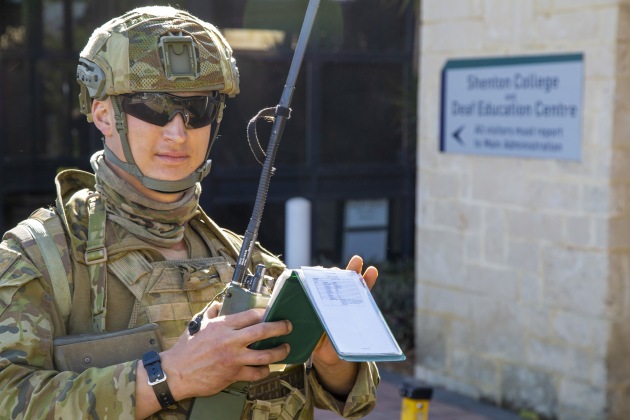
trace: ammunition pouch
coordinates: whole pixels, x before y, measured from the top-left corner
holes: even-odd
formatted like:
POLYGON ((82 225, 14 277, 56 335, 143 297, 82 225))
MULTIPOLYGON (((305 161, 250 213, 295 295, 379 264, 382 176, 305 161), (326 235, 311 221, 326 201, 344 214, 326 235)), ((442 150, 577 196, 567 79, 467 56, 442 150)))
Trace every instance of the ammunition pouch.
POLYGON ((249 383, 243 382, 237 382, 219 393, 209 397, 195 399, 191 407, 188 419, 193 420, 207 419, 210 412, 216 418, 235 420, 273 420, 277 419, 290 420, 297 418, 305 404, 307 394, 305 368, 303 364, 286 366, 283 371, 274 371, 267 377, 259 381, 249 383))
POLYGON ((288 420, 296 419, 300 413, 306 402, 306 381, 304 365, 293 365, 288 367, 283 372, 274 372, 264 379, 250 384, 247 401, 245 407, 243 419, 260 420, 273 420, 277 419, 288 420))
POLYGON ((91 334, 83 334, 71 336, 65 336, 54 339, 54 360, 56 371, 69 371, 80 373, 91 367, 102 368, 119 363, 142 359, 143 354, 151 350, 159 351, 163 349, 162 338, 157 324, 153 323, 139 327, 115 332, 91 334))
POLYGON ((250 383, 248 390, 248 399, 253 400, 262 399, 266 400, 286 397, 291 391, 289 390, 294 388, 303 392, 305 391, 305 371, 303 363, 298 365, 287 365, 282 371, 272 371, 269 376, 261 380, 250 383))

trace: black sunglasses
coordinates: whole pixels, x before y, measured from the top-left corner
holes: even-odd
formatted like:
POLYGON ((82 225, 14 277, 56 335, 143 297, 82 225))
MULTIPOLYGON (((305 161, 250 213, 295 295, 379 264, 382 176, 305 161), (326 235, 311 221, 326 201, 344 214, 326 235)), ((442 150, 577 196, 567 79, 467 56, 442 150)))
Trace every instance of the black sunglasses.
POLYGON ((182 117, 187 128, 199 128, 211 124, 217 117, 224 96, 213 91, 213 96, 200 96, 182 97, 166 93, 154 92, 141 92, 141 93, 121 95, 121 102, 124 112, 148 123, 159 126, 164 126, 179 113, 182 117))

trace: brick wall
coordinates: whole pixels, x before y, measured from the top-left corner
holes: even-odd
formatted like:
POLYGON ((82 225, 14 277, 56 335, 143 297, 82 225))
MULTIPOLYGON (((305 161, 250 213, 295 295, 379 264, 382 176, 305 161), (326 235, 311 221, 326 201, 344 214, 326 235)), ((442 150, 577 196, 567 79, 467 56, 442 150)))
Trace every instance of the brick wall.
POLYGON ((426 0, 421 2, 418 171, 416 235, 417 288, 416 293, 416 377, 509 407, 531 409, 550 417, 565 419, 596 418, 622 418, 630 412, 630 254, 630 10, 629 1, 583 0, 426 0), (445 154, 439 153, 440 73, 447 59, 570 53, 584 53, 584 104, 582 120, 582 158, 580 162, 445 154))

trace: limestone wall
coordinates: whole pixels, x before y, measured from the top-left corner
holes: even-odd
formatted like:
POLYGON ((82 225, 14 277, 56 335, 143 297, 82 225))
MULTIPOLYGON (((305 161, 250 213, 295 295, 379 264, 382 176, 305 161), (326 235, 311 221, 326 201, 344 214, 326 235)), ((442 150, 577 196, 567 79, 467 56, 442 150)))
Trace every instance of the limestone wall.
POLYGON ((628 418, 630 411, 630 205, 630 6, 628 1, 579 0, 423 0, 421 4, 416 245, 416 377, 513 408, 534 410, 543 415, 565 419, 596 418, 628 418), (582 118, 582 158, 580 162, 445 154, 439 152, 440 72, 448 59, 570 53, 584 53, 584 110, 582 118))

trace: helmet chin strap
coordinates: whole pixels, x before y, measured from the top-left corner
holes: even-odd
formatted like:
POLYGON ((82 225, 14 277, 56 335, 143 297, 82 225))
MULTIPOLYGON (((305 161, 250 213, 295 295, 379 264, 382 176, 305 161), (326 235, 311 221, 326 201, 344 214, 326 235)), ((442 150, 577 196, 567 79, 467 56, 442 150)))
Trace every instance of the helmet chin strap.
POLYGON ((216 126, 209 142, 204 161, 193 173, 182 179, 174 181, 160 180, 146 176, 141 171, 135 162, 129 145, 127 133, 128 129, 126 115, 122 109, 120 99, 116 96, 110 96, 113 108, 116 124, 116 129, 119 134, 126 163, 120 159, 104 144, 104 154, 107 160, 113 163, 124 171, 138 179, 143 186, 149 189, 162 193, 176 193, 184 191, 195 185, 209 174, 211 167, 211 161, 208 157, 212 146, 217 136, 223 109, 222 103, 216 126))

